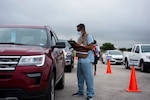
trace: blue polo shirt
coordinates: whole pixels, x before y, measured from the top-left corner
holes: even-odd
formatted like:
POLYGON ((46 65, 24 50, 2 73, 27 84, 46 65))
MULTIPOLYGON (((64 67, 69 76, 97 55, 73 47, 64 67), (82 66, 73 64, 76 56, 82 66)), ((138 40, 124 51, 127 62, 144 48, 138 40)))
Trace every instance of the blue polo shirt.
MULTIPOLYGON (((88 51, 88 56, 85 58, 80 58, 78 59, 78 63, 90 63, 94 62, 94 54, 93 50, 89 50, 91 51, 88 51)), ((88 44, 91 44, 94 40, 92 35, 88 35, 87 40, 88 44)))

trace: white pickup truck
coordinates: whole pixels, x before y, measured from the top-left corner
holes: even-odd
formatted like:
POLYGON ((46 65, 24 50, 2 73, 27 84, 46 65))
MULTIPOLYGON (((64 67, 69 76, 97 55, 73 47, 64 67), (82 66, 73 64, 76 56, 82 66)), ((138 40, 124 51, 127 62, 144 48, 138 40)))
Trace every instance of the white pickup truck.
POLYGON ((132 48, 131 52, 124 52, 123 57, 126 70, 127 69, 131 68, 129 67, 131 66, 135 66, 140 67, 140 68, 142 72, 147 72, 148 70, 149 68, 150 70, 150 44, 135 44, 132 48))

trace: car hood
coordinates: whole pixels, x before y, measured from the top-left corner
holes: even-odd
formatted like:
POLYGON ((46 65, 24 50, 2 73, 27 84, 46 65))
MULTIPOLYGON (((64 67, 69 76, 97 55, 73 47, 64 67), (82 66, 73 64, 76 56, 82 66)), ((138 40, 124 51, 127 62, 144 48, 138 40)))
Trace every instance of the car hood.
POLYGON ((150 52, 146 52, 148 53, 143 53, 144 56, 150 56, 150 52))
POLYGON ((7 56, 5 55, 11 55, 9 56, 14 55, 38 55, 46 53, 47 50, 46 49, 39 46, 34 46, 20 45, 0 45, 0 53, 1 57, 3 55, 7 56))

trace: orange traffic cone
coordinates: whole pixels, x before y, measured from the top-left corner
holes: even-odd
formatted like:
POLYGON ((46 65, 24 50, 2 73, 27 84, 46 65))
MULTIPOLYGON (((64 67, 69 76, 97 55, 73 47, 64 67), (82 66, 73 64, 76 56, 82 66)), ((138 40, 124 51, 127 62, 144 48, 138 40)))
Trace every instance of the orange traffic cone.
POLYGON ((138 90, 138 88, 136 80, 136 75, 134 66, 132 66, 131 76, 130 77, 130 81, 129 88, 126 90, 129 92, 141 92, 141 90, 138 90))
POLYGON ((106 61, 108 62, 107 65, 106 75, 107 74, 111 74, 112 73, 111 70, 110 60, 106 61))

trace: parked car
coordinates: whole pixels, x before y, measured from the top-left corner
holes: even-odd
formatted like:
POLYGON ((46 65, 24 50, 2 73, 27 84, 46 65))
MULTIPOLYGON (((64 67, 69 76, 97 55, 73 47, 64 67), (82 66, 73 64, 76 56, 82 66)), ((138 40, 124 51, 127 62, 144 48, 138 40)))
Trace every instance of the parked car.
POLYGON ((108 58, 110 60, 110 64, 123 64, 123 55, 122 51, 118 50, 107 50, 106 52, 102 54, 102 62, 103 64, 107 64, 108 58))
POLYGON ((63 48, 65 47, 65 43, 63 42, 59 42, 57 36, 53 30, 48 26, 36 26, 16 25, 12 25, 6 26, 8 25, 2 26, 0 26, 0 99, 9 100, 27 100, 25 99, 34 100, 54 100, 55 96, 55 89, 63 89, 64 87, 64 73, 65 63, 63 57, 64 59, 63 48))
POLYGON ((143 72, 147 72, 150 68, 150 44, 135 44, 132 48, 131 52, 124 52, 124 57, 123 55, 125 67, 126 69, 130 68, 130 66, 140 67, 141 71, 143 72))
POLYGON ((59 41, 65 42, 64 54, 65 56, 64 55, 65 63, 65 71, 67 72, 71 72, 73 67, 74 67, 74 50, 75 49, 71 48, 71 46, 67 40, 60 39, 62 40, 59 41))

